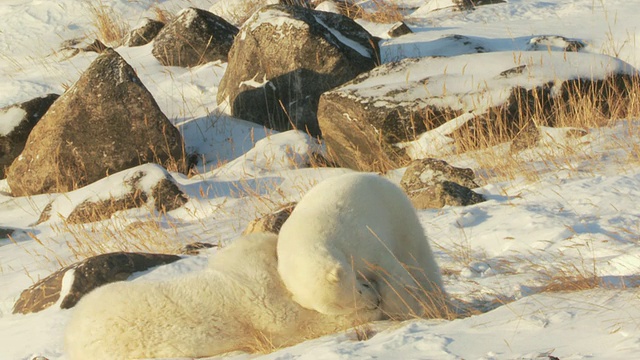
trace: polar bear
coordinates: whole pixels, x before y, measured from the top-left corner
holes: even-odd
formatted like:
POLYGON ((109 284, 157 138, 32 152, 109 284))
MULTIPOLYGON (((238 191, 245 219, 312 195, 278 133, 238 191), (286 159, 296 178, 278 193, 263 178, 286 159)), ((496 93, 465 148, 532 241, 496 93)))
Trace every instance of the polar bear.
POLYGON ((160 282, 141 281, 113 283, 99 288, 85 296, 75 308, 65 333, 65 347, 71 360, 107 359, 111 360, 162 357, 206 357, 237 350, 252 351, 263 341, 276 347, 288 346, 304 340, 349 328, 361 323, 381 319, 382 315, 378 309, 339 316, 326 315, 302 307, 294 302, 279 278, 276 267, 276 250, 277 234, 252 234, 237 239, 214 256, 207 270, 160 282))
POLYGON ((376 174, 348 173, 324 180, 305 194, 281 228, 277 247, 278 261, 278 271, 287 289, 292 293, 294 301, 306 308, 326 314, 344 315, 356 310, 370 311, 381 301, 380 307, 388 318, 403 319, 417 316, 428 317, 440 317, 446 308, 446 297, 439 269, 415 210, 410 201, 401 189, 391 182, 376 174), (436 313, 426 313, 427 309, 436 313))

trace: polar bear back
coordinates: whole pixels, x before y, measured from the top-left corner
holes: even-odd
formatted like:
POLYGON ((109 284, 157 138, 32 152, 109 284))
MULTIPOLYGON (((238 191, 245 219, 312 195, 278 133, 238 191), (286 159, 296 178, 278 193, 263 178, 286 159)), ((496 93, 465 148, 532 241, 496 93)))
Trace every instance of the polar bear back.
MULTIPOLYGON (((357 287, 360 277, 370 279, 380 279, 379 272, 388 272, 402 283, 410 283, 412 277, 417 277, 418 284, 427 290, 436 289, 442 292, 442 283, 439 270, 415 210, 404 192, 393 183, 375 174, 351 173, 327 179, 314 187, 300 201, 281 229, 278 244, 278 270, 285 285, 302 306, 322 312, 332 312, 332 309, 324 306, 328 302, 338 303, 349 294, 349 289, 331 294, 326 294, 332 280, 327 285, 326 276, 318 275, 334 272, 337 266, 352 274, 349 280, 341 279, 345 286, 357 287), (406 271, 407 266, 421 270, 411 274, 406 271)), ((398 312, 399 305, 395 304, 390 312, 398 312)), ((351 304, 358 310, 358 304, 351 304)), ((355 296, 363 292, 357 290, 355 296)), ((389 304, 393 301, 387 298, 389 304)))

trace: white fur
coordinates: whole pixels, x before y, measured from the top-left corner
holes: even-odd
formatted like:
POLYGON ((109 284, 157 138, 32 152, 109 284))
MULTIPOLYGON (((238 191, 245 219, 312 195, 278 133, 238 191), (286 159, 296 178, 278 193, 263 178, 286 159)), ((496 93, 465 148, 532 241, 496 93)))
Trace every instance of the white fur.
POLYGON ((444 299, 445 295, 439 270, 424 232, 412 204, 402 190, 389 181, 375 174, 351 173, 327 179, 310 190, 298 204, 281 229, 277 248, 278 258, 278 271, 284 283, 293 296, 294 300, 306 308, 327 314, 347 314, 355 310, 370 309, 381 301, 380 306, 388 317, 400 319, 416 316, 425 316, 423 304, 444 299))
POLYGON ((70 359, 127 359, 161 357, 205 357, 236 350, 250 350, 257 337, 262 337, 277 347, 291 345, 306 339, 334 332, 351 327, 360 322, 381 319, 380 311, 362 312, 345 316, 329 316, 303 308, 293 301, 279 278, 276 267, 276 248, 277 236, 272 234, 252 234, 238 239, 213 257, 209 268, 202 272, 162 282, 119 282, 100 287, 83 298, 76 307, 65 334, 65 345, 70 359))

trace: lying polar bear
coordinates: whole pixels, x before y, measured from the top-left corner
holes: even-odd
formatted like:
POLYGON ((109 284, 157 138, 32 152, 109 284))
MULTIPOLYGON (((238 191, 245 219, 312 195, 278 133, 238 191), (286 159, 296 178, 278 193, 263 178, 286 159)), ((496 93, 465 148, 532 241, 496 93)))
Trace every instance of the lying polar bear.
POLYGON ((69 358, 74 360, 151 358, 156 357, 204 357, 237 350, 251 351, 259 339, 264 339, 276 347, 288 346, 310 338, 346 329, 363 322, 382 319, 382 313, 377 309, 339 316, 327 315, 303 308, 293 301, 279 278, 276 267, 276 250, 277 234, 252 234, 237 239, 213 257, 210 268, 205 271, 161 282, 118 282, 101 287, 85 296, 77 305, 65 333, 65 345, 69 358))
POLYGON ((305 308, 332 315, 345 315, 357 310, 368 311, 376 307, 381 298, 381 308, 387 317, 394 319, 404 319, 415 316, 442 316, 438 312, 446 309, 446 298, 439 270, 421 224, 410 201, 401 189, 389 181, 375 174, 349 173, 327 179, 317 185, 304 195, 280 230, 277 249, 279 274, 294 300, 305 308))

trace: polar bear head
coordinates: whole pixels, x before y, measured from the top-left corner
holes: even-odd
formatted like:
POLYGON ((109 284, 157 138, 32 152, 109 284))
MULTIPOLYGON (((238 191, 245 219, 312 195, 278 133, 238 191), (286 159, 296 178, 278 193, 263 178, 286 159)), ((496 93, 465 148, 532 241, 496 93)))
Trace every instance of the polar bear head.
MULTIPOLYGON (((341 315, 352 314, 356 312, 380 312, 379 306, 381 299, 375 282, 369 280, 361 274, 357 274, 352 268, 345 268, 342 264, 336 262, 317 268, 313 272, 313 281, 292 281, 287 286, 293 294, 293 299, 302 306, 328 315, 341 315)), ((310 279, 303 273, 298 273, 299 279, 305 278, 310 279)))

